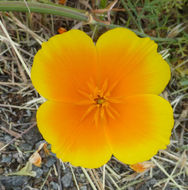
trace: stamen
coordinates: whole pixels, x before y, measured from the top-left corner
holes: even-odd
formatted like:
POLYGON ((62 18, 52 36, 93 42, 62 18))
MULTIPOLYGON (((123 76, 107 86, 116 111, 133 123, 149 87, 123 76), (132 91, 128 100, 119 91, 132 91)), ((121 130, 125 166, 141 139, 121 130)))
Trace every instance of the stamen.
POLYGON ((98 97, 93 100, 97 103, 95 104, 101 105, 106 101, 102 96, 101 98, 98 94, 98 97))

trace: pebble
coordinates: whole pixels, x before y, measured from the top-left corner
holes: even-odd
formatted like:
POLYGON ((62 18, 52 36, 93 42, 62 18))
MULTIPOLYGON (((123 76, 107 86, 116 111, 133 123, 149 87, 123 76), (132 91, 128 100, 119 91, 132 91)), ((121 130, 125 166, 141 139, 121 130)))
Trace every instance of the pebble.
POLYGON ((22 190, 22 188, 20 187, 14 187, 14 190, 22 190))
POLYGON ((42 143, 46 143, 46 141, 44 140, 42 140, 38 142, 35 144, 35 149, 37 150, 42 143))
POLYGON ((17 153, 13 153, 13 158, 16 159, 17 162, 21 164, 23 163, 23 157, 22 157, 17 153))
POLYGON ((43 169, 42 167, 43 171, 43 173, 46 174, 48 173, 49 169, 47 166, 43 165, 43 169))
POLYGON ((80 174, 80 176, 79 180, 81 183, 85 183, 86 181, 85 175, 84 174, 80 174))
POLYGON ((4 138, 5 142, 7 143, 12 140, 11 136, 7 135, 5 135, 4 138))
POLYGON ((128 189, 126 190, 134 190, 134 188, 132 187, 128 187, 128 189))
POLYGON ((36 172, 36 178, 40 178, 42 176, 43 172, 44 171, 40 168, 35 166, 34 165, 32 170, 36 172))
POLYGON ((27 185, 27 186, 22 189, 23 190, 39 190, 37 188, 33 188, 27 185))
POLYGON ((19 189, 19 187, 23 187, 24 185, 28 183, 28 177, 26 176, 0 176, 0 183, 2 183, 2 185, 6 187, 4 188, 8 190, 10 187, 14 187, 14 190, 16 190, 16 188, 19 189))
POLYGON ((10 163, 12 159, 12 155, 2 155, 2 160, 1 161, 2 163, 6 163, 6 164, 10 163))
POLYGON ((158 181, 154 178, 153 178, 147 182, 150 184, 148 185, 152 186, 156 184, 157 182, 158 181))
POLYGON ((54 157, 48 157, 48 159, 46 163, 44 164, 49 168, 58 160, 54 157))
POLYGON ((32 145, 31 145, 27 143, 21 143, 20 145, 20 149, 24 151, 28 151, 32 150, 32 145))
POLYGON ((66 173, 61 179, 63 186, 63 187, 67 188, 71 186, 72 180, 72 174, 70 173, 66 173))
POLYGON ((81 185, 80 190, 87 190, 87 186, 82 186, 81 185))
POLYGON ((42 140, 42 137, 37 128, 38 127, 36 127, 32 128, 29 132, 30 133, 27 133, 22 136, 25 141, 29 144, 33 146, 38 142, 42 140))
POLYGON ((19 157, 19 156, 18 152, 14 153, 13 154, 13 158, 15 158, 15 159, 19 157))
POLYGON ((59 185, 56 183, 52 181, 53 182, 50 182, 51 189, 56 190, 60 189, 59 188, 59 185))

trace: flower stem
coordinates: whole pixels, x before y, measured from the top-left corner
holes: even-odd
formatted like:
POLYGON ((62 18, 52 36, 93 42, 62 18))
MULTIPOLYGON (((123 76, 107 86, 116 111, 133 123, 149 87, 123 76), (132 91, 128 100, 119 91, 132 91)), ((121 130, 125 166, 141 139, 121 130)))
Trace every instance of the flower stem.
POLYGON ((43 13, 62 16, 69 18, 87 22, 89 19, 89 18, 85 11, 65 6, 53 4, 49 4, 32 2, 26 2, 26 3, 22 1, 23 2, 17 1, 1 1, 0 4, 0 11, 7 11, 26 12, 30 12, 43 13))
MULTIPOLYGON (((52 3, 48 3, 48 4, 45 3, 17 1, 2 1, 0 0, 0 11, 7 11, 26 12, 32 12, 48 14, 63 16, 64 17, 81 21, 85 22, 89 24, 95 24, 106 27, 111 28, 122 27, 122 26, 111 24, 106 24, 102 22, 97 21, 93 19, 91 13, 90 15, 87 11, 69 7, 52 3)), ((177 42, 178 38, 177 39, 169 38, 152 37, 148 35, 138 31, 132 30, 133 31, 137 34, 143 37, 150 37, 152 40, 157 41, 162 41, 160 42, 166 41, 173 42, 177 42)))

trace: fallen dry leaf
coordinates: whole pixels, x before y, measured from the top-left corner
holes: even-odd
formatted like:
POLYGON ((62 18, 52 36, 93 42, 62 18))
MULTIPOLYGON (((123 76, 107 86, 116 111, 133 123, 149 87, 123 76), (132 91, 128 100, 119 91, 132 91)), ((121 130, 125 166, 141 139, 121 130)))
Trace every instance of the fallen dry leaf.
POLYGON ((154 167, 155 166, 151 161, 147 161, 145 162, 139 163, 131 165, 130 164, 130 168, 137 172, 137 173, 141 173, 149 169, 154 167))
POLYGON ((36 172, 34 171, 32 171, 32 163, 29 161, 28 161, 25 166, 26 167, 23 167, 20 171, 7 174, 7 176, 15 175, 24 176, 30 176, 35 177, 36 176, 36 172))
POLYGON ((43 147, 43 149, 45 153, 46 156, 50 155, 50 152, 47 147, 47 146, 46 142, 43 147))
POLYGON ((36 166, 39 167, 41 166, 42 159, 39 153, 39 152, 43 147, 46 154, 47 149, 46 151, 47 148, 45 147, 47 146, 46 143, 43 143, 41 144, 40 145, 36 151, 30 156, 29 161, 30 162, 36 166))
POLYGON ((63 6, 66 2, 66 0, 59 0, 58 2, 59 4, 63 4, 63 6))
POLYGON ((58 33, 61 34, 65 32, 67 32, 67 30, 65 28, 61 27, 58 29, 58 33))
POLYGON ((41 157, 38 152, 34 152, 30 158, 29 157, 29 162, 33 164, 38 167, 42 166, 41 165, 41 161, 42 161, 41 157))

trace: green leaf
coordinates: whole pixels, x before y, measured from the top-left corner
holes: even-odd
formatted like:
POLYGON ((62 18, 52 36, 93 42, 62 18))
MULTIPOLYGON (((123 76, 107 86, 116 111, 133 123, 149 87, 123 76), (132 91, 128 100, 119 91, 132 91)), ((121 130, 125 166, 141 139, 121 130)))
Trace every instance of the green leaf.
POLYGON ((99 6, 100 9, 103 9, 107 7, 108 1, 109 0, 101 0, 99 6))

